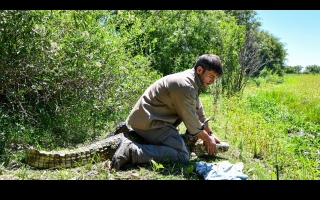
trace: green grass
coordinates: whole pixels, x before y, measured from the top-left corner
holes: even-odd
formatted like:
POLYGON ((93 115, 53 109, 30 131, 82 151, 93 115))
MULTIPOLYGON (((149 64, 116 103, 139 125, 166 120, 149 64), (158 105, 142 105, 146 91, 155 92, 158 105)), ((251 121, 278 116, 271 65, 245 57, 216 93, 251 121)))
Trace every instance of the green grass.
MULTIPOLYGON (((12 179, 31 180, 35 179, 48 180, 129 180, 203 180, 195 171, 195 163, 199 161, 216 162, 227 160, 232 163, 243 162, 244 166, 243 173, 249 176, 249 180, 316 180, 320 178, 319 170, 320 154, 319 150, 320 136, 320 86, 320 75, 302 74, 298 75, 286 75, 282 78, 276 77, 266 77, 262 79, 250 81, 241 97, 222 98, 214 105, 212 94, 204 94, 200 96, 207 116, 211 118, 210 125, 217 136, 231 145, 228 152, 218 154, 218 157, 207 157, 192 159, 188 165, 182 165, 178 163, 156 163, 151 161, 147 164, 131 166, 122 171, 116 172, 108 170, 108 161, 88 164, 71 169, 37 170, 31 168, 23 163, 24 151, 22 145, 29 142, 35 145, 37 141, 41 142, 40 146, 45 149, 56 148, 70 148, 76 146, 77 142, 88 143, 102 138, 111 131, 116 124, 126 118, 126 112, 118 112, 112 119, 110 117, 106 123, 93 129, 92 120, 88 119, 91 129, 87 134, 91 136, 84 135, 85 131, 77 136, 59 134, 54 136, 49 132, 20 123, 10 123, 10 117, 4 113, 0 111, 0 121, 2 125, 1 135, 0 179, 12 179), (62 139, 66 143, 56 142, 62 139), (52 139, 43 139, 47 137, 52 139)), ((85 126, 76 117, 69 122, 85 126)), ((179 129, 181 133, 185 133, 185 127, 180 124, 179 129)))
POLYGON ((280 179, 319 179, 319 154, 318 150, 319 144, 320 125, 319 116, 319 89, 320 75, 287 75, 284 82, 280 84, 250 85, 247 87, 243 97, 237 98, 223 99, 215 114, 216 118, 216 130, 219 135, 228 137, 228 141, 234 145, 238 144, 239 149, 250 154, 259 159, 263 158, 265 168, 256 168, 252 166, 255 162, 251 157, 245 161, 245 169, 253 169, 249 172, 257 179, 274 179, 274 175, 278 175, 280 179))

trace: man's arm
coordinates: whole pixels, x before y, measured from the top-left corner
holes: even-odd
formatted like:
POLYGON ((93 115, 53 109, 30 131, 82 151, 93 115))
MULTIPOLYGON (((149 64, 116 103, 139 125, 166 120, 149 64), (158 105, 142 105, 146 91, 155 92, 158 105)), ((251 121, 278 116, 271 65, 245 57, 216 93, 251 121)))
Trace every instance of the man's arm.
POLYGON ((203 144, 207 147, 206 148, 208 155, 213 155, 217 153, 216 148, 216 143, 219 143, 220 141, 218 137, 213 134, 212 133, 211 128, 209 126, 204 129, 204 130, 197 134, 197 137, 202 140, 203 140, 203 144), (208 134, 211 133, 211 135, 208 134))

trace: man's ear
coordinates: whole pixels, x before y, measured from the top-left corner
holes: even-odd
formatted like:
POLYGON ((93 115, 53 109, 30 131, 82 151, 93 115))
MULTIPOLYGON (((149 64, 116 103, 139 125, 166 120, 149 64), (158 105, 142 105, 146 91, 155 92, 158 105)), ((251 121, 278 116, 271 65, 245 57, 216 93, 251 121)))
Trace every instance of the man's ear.
POLYGON ((203 69, 202 66, 198 65, 200 66, 197 66, 196 70, 197 74, 202 74, 203 73, 203 69))

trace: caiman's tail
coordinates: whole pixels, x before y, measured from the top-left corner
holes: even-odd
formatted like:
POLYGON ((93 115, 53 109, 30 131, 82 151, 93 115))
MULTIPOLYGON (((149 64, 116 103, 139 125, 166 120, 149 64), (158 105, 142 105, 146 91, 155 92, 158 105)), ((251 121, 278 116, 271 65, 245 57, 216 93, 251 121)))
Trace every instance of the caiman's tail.
POLYGON ((36 168, 40 169, 59 168, 69 168, 74 167, 81 166, 86 163, 100 162, 107 160, 111 160, 114 154, 117 149, 120 142, 121 134, 133 141, 144 144, 146 141, 132 130, 127 127, 125 122, 121 122, 121 123, 117 125, 115 131, 108 134, 104 140, 98 141, 94 143, 87 146, 76 148, 78 149, 55 151, 45 151, 39 150, 33 147, 30 147, 25 150, 25 162, 29 165, 36 168))
MULTIPOLYGON (((70 168, 84 165, 86 163, 90 163, 99 162, 107 160, 112 160, 112 158, 117 149, 120 142, 121 134, 133 141, 142 144, 146 144, 145 140, 134 131, 129 129, 123 121, 120 124, 116 126, 116 130, 108 135, 104 140, 96 142, 87 146, 77 148, 77 149, 66 150, 56 151, 47 151, 37 150, 36 148, 30 147, 25 150, 25 160, 27 164, 31 166, 39 169, 60 168, 70 168)), ((203 146, 202 142, 195 137, 190 135, 191 134, 181 134, 184 140, 189 153, 194 152, 197 156, 201 156, 206 154, 205 146, 203 146)), ((218 151, 223 152, 227 151, 229 146, 226 142, 221 145, 217 145, 218 151)))
POLYGON ((117 148, 120 141, 120 134, 110 137, 109 137, 101 141, 96 142, 90 145, 72 150, 54 151, 50 151, 50 152, 38 150, 32 147, 25 150, 25 154, 26 152, 25 160, 27 164, 33 167, 41 169, 56 168, 67 168, 80 166, 84 164, 84 163, 104 161, 108 159, 111 160, 117 148))

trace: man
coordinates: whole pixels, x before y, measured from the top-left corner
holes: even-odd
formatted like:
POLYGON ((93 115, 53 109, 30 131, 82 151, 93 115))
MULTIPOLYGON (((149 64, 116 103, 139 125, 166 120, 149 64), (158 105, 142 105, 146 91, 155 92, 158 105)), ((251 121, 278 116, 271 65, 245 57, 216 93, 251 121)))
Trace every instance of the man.
POLYGON ((167 161, 171 162, 176 161, 187 164, 189 160, 189 153, 183 139, 177 129, 177 127, 182 121, 190 134, 201 139, 206 147, 207 152, 210 156, 216 154, 216 143, 221 141, 212 132, 208 124, 209 119, 206 118, 199 96, 202 89, 214 83, 217 78, 224 74, 219 56, 212 54, 204 54, 198 58, 193 68, 177 73, 165 76, 158 80, 148 87, 144 93, 137 102, 125 122, 139 135, 146 140, 147 144, 140 144, 132 141, 123 136, 121 140, 118 148, 114 155, 110 166, 117 171, 125 164, 131 162, 132 164, 147 163, 152 159, 157 162, 162 161, 167 161))

